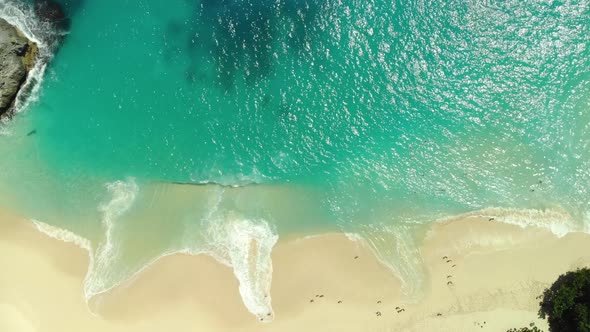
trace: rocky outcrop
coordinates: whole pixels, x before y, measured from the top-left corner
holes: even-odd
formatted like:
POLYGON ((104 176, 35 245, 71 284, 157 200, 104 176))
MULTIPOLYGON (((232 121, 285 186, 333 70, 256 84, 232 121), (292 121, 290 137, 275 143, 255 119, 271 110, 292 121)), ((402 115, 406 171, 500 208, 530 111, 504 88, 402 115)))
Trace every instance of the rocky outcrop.
POLYGON ((4 20, 0 18, 0 116, 4 115, 12 111, 17 94, 26 80, 28 73, 34 66, 37 56, 38 50, 36 45, 28 39, 14 27, 4 20))

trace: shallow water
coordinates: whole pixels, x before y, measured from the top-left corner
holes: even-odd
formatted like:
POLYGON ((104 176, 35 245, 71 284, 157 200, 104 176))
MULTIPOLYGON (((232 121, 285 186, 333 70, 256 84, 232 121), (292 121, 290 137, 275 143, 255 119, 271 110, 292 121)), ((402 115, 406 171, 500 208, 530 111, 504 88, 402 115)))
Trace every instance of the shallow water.
MULTIPOLYGON (((45 72, 38 98, 0 131, 0 194, 7 206, 37 220, 68 229, 92 241, 95 264, 87 294, 100 292, 127 278, 156 256, 175 251, 211 253, 238 271, 248 309, 262 316, 269 307, 263 297, 275 236, 335 230, 361 234, 392 269, 406 280, 408 293, 417 293, 421 274, 415 235, 420 226, 444 217, 488 208, 558 210, 545 219, 534 211, 533 218, 561 231, 589 230, 590 199, 590 3, 585 0, 559 1, 480 1, 234 0, 148 1, 64 1, 72 20, 71 30, 45 72), (252 239, 259 246, 252 257, 249 246, 252 239), (247 276, 249 263, 260 275, 247 276), (247 248, 233 246, 239 237, 247 248), (211 185, 183 186, 171 182, 211 185)), ((530 216, 517 212, 511 222, 530 223, 530 216)), ((0 0, 0 15, 10 5, 22 3, 0 0)))

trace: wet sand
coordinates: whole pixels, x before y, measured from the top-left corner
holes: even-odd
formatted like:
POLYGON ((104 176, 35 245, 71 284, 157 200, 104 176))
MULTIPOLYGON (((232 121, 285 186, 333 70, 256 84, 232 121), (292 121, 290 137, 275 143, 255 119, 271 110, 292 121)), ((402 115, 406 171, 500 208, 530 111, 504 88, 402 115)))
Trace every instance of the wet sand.
POLYGON ((590 235, 577 233, 558 238, 546 230, 508 225, 477 217, 463 217, 433 225, 420 248, 427 275, 423 299, 409 304, 400 291, 400 282, 390 270, 381 264, 365 244, 349 240, 344 234, 328 234, 307 238, 280 239, 273 253, 273 279, 271 293, 275 317, 273 323, 259 323, 243 306, 238 291, 238 283, 230 269, 205 256, 172 255, 159 260, 129 282, 91 302, 92 313, 83 299, 83 282, 88 263, 87 253, 75 245, 52 239, 37 231, 30 222, 0 210, 0 263, 3 268, 0 274, 0 330, 5 331, 194 331, 427 331, 504 331, 511 327, 521 327, 533 322, 542 327, 547 326, 535 316, 538 306, 537 296, 561 273, 582 266, 590 266, 590 235))

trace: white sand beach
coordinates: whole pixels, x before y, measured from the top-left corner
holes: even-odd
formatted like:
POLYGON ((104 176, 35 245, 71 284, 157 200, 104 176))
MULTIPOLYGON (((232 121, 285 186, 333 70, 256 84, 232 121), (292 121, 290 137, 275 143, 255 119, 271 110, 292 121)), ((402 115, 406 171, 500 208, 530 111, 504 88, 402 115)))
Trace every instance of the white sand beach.
POLYGON ((590 266, 590 235, 578 233, 559 238, 544 229, 518 227, 475 217, 464 217, 433 225, 420 250, 428 274, 423 298, 416 303, 404 303, 399 281, 390 270, 383 266, 363 243, 350 241, 344 234, 329 234, 303 239, 281 239, 273 253, 273 279, 271 292, 275 318, 272 323, 260 323, 243 306, 238 291, 238 283, 229 268, 206 256, 172 255, 159 260, 127 284, 114 290, 91 303, 94 313, 90 311, 83 297, 83 281, 88 263, 87 253, 75 245, 50 238, 36 230, 30 222, 2 210, 0 220, 0 331, 41 331, 46 332, 93 331, 282 331, 504 331, 512 327, 521 327, 533 322, 544 329, 547 324, 537 318, 538 296, 561 273, 582 266, 590 266))

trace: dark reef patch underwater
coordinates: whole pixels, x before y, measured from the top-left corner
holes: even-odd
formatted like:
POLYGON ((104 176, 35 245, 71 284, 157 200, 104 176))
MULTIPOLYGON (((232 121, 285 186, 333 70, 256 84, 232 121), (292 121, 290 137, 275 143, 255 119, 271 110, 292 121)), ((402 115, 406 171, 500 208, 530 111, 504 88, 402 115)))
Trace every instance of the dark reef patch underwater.
MULTIPOLYGON (((0 197, 3 204, 36 221, 42 230, 75 240, 89 250, 93 262, 85 284, 88 299, 121 283, 157 257, 174 252, 207 253, 232 266, 241 283, 240 292, 249 311, 265 317, 270 308, 270 253, 279 235, 335 230, 355 234, 368 241, 379 257, 403 279, 408 295, 419 294, 422 272, 417 245, 426 226, 442 218, 464 213, 480 213, 504 222, 547 227, 557 234, 590 230, 590 5, 587 0, 547 1, 446 0, 442 1, 336 0, 143 0, 63 0, 63 13, 48 10, 47 14, 68 28, 58 53, 46 44, 42 49, 51 61, 36 77, 36 84, 18 116, 0 128, 0 197), (186 187, 172 182, 204 185, 186 187)), ((0 16, 19 24, 28 35, 41 41, 56 28, 33 19, 34 2, 0 0, 0 16)))

